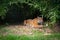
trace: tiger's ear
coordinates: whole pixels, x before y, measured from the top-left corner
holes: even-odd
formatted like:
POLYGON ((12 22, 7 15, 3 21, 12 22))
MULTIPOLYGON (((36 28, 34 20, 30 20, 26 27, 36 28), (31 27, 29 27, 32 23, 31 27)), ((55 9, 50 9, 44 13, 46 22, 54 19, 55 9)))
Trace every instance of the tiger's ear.
POLYGON ((43 18, 43 15, 38 15, 40 16, 36 16, 39 17, 43 18))

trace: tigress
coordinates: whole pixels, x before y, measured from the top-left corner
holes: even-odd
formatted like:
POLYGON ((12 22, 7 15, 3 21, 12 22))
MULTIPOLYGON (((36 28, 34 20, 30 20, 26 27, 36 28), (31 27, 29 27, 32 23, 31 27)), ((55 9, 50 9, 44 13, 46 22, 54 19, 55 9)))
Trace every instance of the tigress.
POLYGON ((35 28, 39 27, 43 27, 43 18, 42 17, 38 17, 33 19, 24 20, 24 25, 27 26, 34 27, 35 28))

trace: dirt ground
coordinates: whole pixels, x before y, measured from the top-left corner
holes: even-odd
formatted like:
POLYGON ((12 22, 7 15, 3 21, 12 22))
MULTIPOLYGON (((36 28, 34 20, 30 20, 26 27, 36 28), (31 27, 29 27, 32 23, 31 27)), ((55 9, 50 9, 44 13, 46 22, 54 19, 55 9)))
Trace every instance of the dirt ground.
POLYGON ((44 35, 50 35, 53 31, 49 28, 34 28, 26 26, 20 25, 11 25, 4 27, 0 30, 0 34, 7 35, 8 34, 12 34, 21 35, 25 34, 23 35, 33 35, 35 30, 35 33, 37 31, 41 33, 44 33, 44 35))

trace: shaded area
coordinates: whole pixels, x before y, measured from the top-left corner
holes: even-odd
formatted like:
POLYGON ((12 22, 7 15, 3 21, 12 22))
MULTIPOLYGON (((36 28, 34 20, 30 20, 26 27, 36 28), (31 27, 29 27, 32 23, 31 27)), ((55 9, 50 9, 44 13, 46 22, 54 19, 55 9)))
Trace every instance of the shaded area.
POLYGON ((9 9, 6 15, 6 20, 5 18, 6 22, 11 23, 20 23, 24 21, 26 19, 31 19, 35 18, 40 15, 41 15, 41 12, 39 11, 40 10, 32 7, 33 9, 32 11, 31 6, 25 3, 20 4, 22 3, 16 3, 18 4, 13 4, 7 8, 9 8, 9 9))

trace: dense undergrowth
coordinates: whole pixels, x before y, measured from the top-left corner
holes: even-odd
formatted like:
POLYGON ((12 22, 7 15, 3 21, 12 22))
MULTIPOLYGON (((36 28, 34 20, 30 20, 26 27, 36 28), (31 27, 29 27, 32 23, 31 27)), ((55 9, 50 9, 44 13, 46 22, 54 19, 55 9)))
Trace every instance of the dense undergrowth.
POLYGON ((60 0, 9 0, 7 1, 7 0, 2 0, 0 1, 0 22, 2 19, 3 21, 11 20, 15 22, 15 21, 19 21, 20 20, 20 22, 25 19, 27 19, 34 16, 33 15, 37 15, 38 16, 38 15, 43 15, 44 18, 45 18, 51 22, 51 24, 55 24, 56 22, 59 22, 60 19, 60 0), (36 10, 39 10, 37 11, 38 13, 35 14, 36 10), (40 12, 42 12, 40 13, 40 12), (39 14, 37 15, 37 14, 39 14), (12 15, 10 16, 10 15, 12 15), (6 19, 7 18, 7 20, 6 19), (39 11, 39 12, 38 12, 39 11), (13 19, 14 19, 14 20, 13 19), (15 19, 16 19, 16 20, 15 19), (14 21, 15 20, 15 21, 14 21))

